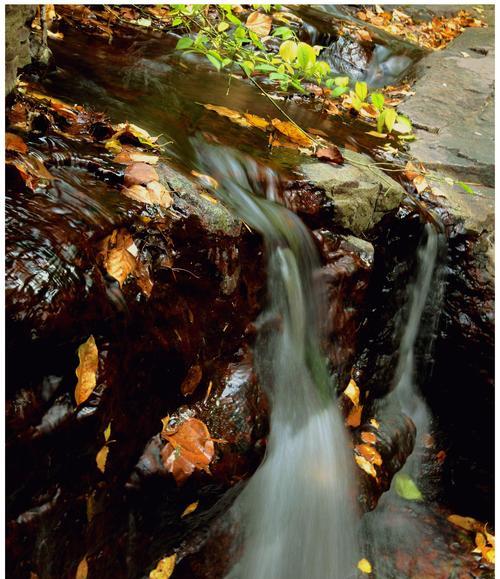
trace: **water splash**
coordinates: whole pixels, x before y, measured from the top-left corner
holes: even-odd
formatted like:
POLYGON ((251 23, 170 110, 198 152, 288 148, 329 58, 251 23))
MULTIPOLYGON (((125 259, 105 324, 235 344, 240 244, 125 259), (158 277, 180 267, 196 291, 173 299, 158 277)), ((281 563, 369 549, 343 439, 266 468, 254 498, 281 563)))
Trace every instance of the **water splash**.
MULTIPOLYGON (((396 330, 399 341, 399 356, 391 392, 381 403, 380 412, 402 412, 411 418, 416 427, 417 433, 415 447, 401 472, 408 476, 423 490, 430 491, 423 470, 423 457, 425 450, 425 438, 430 434, 432 415, 420 392, 418 384, 422 382, 430 370, 431 354, 444 294, 444 269, 446 247, 445 236, 440 232, 438 224, 431 222, 425 225, 423 236, 417 252, 417 271, 413 282, 408 286, 408 306, 406 319, 396 330)), ((376 509, 364 517, 363 532, 367 550, 371 550, 371 557, 376 563, 376 578, 381 579, 393 579, 397 576, 391 557, 402 547, 405 553, 417 553, 421 547, 422 539, 426 532, 427 506, 425 502, 408 502, 398 496, 393 483, 390 490, 382 496, 376 509)))
POLYGON ((326 294, 316 274, 320 265, 315 246, 308 231, 297 216, 271 200, 276 198, 277 177, 269 168, 263 176, 254 162, 226 149, 205 148, 198 152, 202 168, 222 185, 216 194, 244 221, 263 235, 268 259, 268 306, 259 321, 260 330, 255 349, 255 365, 261 384, 268 394, 271 405, 271 424, 265 459, 238 498, 231 512, 240 528, 240 554, 229 575, 230 579, 347 579, 354 575, 357 557, 355 507, 357 491, 352 472, 353 464, 341 415, 336 405, 334 391, 320 344, 324 335, 326 316, 326 294), (258 182, 267 199, 255 195, 258 182))

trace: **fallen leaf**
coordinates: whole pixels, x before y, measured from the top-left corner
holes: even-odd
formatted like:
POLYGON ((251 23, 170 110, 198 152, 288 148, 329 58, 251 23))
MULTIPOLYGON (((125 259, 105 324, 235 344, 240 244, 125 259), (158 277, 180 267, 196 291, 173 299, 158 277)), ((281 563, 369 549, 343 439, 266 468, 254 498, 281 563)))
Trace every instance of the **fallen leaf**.
POLYGON ((129 274, 134 272, 136 265, 136 259, 133 248, 136 248, 132 236, 125 230, 115 230, 112 234, 105 239, 102 244, 102 254, 104 257, 104 265, 108 274, 119 282, 121 288, 129 274))
POLYGON ((205 424, 199 420, 194 418, 190 418, 185 421, 173 431, 169 430, 162 431, 162 435, 168 442, 161 453, 162 459, 166 469, 172 473, 177 483, 181 484, 193 473, 195 469, 203 470, 209 474, 209 465, 214 455, 214 443, 205 424))
POLYGON ((351 410, 346 420, 346 425, 353 428, 357 428, 361 423, 361 421, 363 406, 354 406, 351 410))
POLYGON ((311 138, 300 129, 296 126, 290 122, 284 121, 277 119, 272 119, 272 125, 280 132, 293 142, 299 145, 307 147, 311 146, 313 142, 311 138))
POLYGON ((365 472, 371 476, 376 479, 377 478, 377 474, 375 469, 373 465, 367 460, 362 456, 355 454, 355 460, 358 466, 365 472))
POLYGON ((272 22, 272 17, 268 15, 257 12, 252 12, 248 17, 246 23, 246 27, 256 34, 260 37, 267 36, 271 30, 272 22))
POLYGON ((96 456, 96 464, 98 469, 103 473, 105 472, 106 463, 109 451, 109 447, 105 445, 99 450, 99 451, 96 456))
POLYGON ((93 335, 91 335, 86 342, 79 346, 78 350, 79 364, 75 372, 78 380, 75 390, 75 399, 78 406, 89 398, 96 386, 96 378, 98 367, 98 350, 93 335))
POLYGON ((359 388, 354 380, 354 379, 351 378, 350 383, 349 381, 348 385, 344 391, 344 395, 346 395, 356 407, 359 405, 359 400, 360 392, 359 388))
POLYGON ((183 518, 196 510, 199 504, 199 500, 188 505, 183 512, 181 516, 181 518, 183 518))
POLYGON ((153 137, 145 130, 131 123, 121 123, 115 127, 115 133, 105 143, 105 147, 115 154, 120 152, 122 141, 131 140, 152 148, 156 148, 158 147, 157 143, 158 137, 153 137))
POLYGON ((411 500, 420 501, 424 499, 420 491, 414 482, 409 476, 404 473, 397 473, 394 478, 395 490, 398 495, 403 498, 407 500, 411 500))
POLYGON ((358 40, 366 42, 371 42, 372 38, 370 34, 367 30, 363 29, 360 29, 356 31, 356 35, 358 39, 358 40))
POLYGON ((423 175, 417 175, 413 180, 413 184, 414 184, 418 193, 421 193, 429 187, 428 183, 423 175))
POLYGON ((210 188, 217 189, 219 185, 217 181, 212 177, 208 175, 202 174, 196 171, 192 170, 191 173, 193 176, 197 177, 204 186, 210 188))
POLYGON ((155 569, 149 573, 149 579, 169 579, 174 571, 176 560, 176 554, 164 558, 159 561, 155 569))
POLYGON ((126 167, 124 181, 125 186, 139 185, 146 184, 152 181, 158 181, 159 176, 156 170, 149 164, 141 162, 137 162, 126 167))
POLYGON ((122 189, 122 193, 133 200, 149 204, 156 204, 164 208, 168 208, 172 205, 173 201, 169 191, 158 181, 152 181, 145 187, 141 185, 134 185, 122 189))
POLYGON ((269 126, 269 121, 261 117, 249 113, 245 113, 244 116, 245 118, 251 126, 256 127, 260 129, 265 131, 269 126))
POLYGON ((380 425, 378 421, 374 418, 372 418, 371 420, 370 418, 370 423, 374 428, 379 429, 380 425))
POLYGON ((457 515, 451 515, 447 517, 448 521, 457 526, 468 531, 480 531, 482 528, 482 524, 478 521, 471 517, 464 517, 457 515))
POLYGON ((22 153, 27 153, 28 149, 27 145, 21 137, 15 134, 7 132, 5 135, 5 146, 6 150, 22 153))
POLYGON ((368 444, 361 444, 355 446, 355 451, 362 456, 372 464, 378 466, 382 465, 382 460, 381 456, 377 450, 372 446, 368 444))
POLYGON ((75 579, 87 579, 88 575, 88 564, 85 556, 80 562, 77 568, 76 572, 75 579))
POLYGON ((184 396, 191 395, 196 389, 200 382, 202 378, 202 370, 200 365, 192 365, 189 369, 185 378, 181 386, 181 391, 184 396))
POLYGON ((111 435, 111 422, 109 422, 104 432, 104 438, 106 442, 108 442, 111 435))
POLYGON ((376 435, 374 433, 363 431, 365 432, 361 432, 361 437, 362 441, 368 444, 375 444, 377 441, 376 435))
POLYGON ((114 162, 127 165, 130 165, 134 163, 146 163, 152 165, 156 165, 159 159, 158 155, 154 155, 149 153, 145 153, 134 147, 128 145, 124 145, 116 156, 113 160, 114 162))
POLYGON ((325 148, 319 148, 316 152, 315 156, 321 160, 330 161, 336 164, 344 164, 344 159, 339 149, 334 145, 330 146, 325 148))
POLYGON ((366 574, 370 574, 372 571, 372 567, 370 563, 367 559, 361 559, 358 563, 357 567, 362 573, 366 574))

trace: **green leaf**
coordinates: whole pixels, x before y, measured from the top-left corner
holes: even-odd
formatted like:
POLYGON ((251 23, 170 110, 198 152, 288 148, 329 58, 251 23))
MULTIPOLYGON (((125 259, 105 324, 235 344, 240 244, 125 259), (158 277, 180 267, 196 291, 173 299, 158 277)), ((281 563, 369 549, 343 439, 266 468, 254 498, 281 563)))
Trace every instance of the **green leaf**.
POLYGON ((235 16, 231 13, 230 12, 226 12, 226 17, 231 23, 236 25, 238 26, 242 25, 241 21, 235 16))
POLYGON ((176 49, 179 50, 184 50, 191 47, 192 46, 194 42, 192 38, 188 37, 183 37, 181 38, 180 38, 176 45, 176 49))
POLYGON ((172 26, 177 26, 183 23, 183 21, 181 17, 176 17, 172 22, 172 26))
POLYGON ((462 188, 465 191, 470 194, 474 195, 475 193, 475 192, 470 186, 465 183, 461 181, 456 181, 456 184, 462 188))
POLYGON ((274 73, 270 73, 269 78, 272 80, 284 80, 288 81, 291 79, 290 78, 287 74, 283 74, 278 72, 272 72, 274 73))
POLYGON ((407 500, 422 501, 423 497, 420 491, 416 485, 411 478, 407 475, 403 473, 397 473, 394 478, 395 488, 396 493, 401 497, 407 500))
POLYGON ((230 27, 229 23, 225 21, 221 21, 218 25, 217 27, 217 31, 219 32, 223 32, 229 28, 231 28, 230 27))
POLYGON ((379 133, 383 133, 383 129, 385 121, 385 118, 387 110, 388 109, 384 110, 383 110, 377 119, 377 132, 379 133))
POLYGON ((314 66, 313 72, 321 77, 328 75, 331 71, 329 64, 323 61, 318 61, 314 66))
POLYGON ((349 84, 349 77, 336 77, 334 80, 335 85, 341 87, 347 87, 349 84))
POLYGON ((278 69, 275 66, 266 64, 259 64, 255 66, 255 70, 262 72, 274 72, 278 69))
POLYGON ((403 134, 411 133, 412 129, 412 124, 409 118, 403 115, 398 114, 396 119, 396 123, 395 127, 398 131, 399 132, 403 134))
POLYGON ((207 59, 208 59, 215 68, 219 71, 221 70, 221 62, 211 54, 206 54, 207 59))
POLYGON ((279 55, 287 62, 291 63, 296 59, 298 51, 298 45, 294 41, 288 40, 281 44, 279 51, 279 55))
POLYGON ((243 69, 247 76, 251 76, 251 75, 254 70, 254 63, 250 61, 246 61, 239 63, 242 69, 243 69))
POLYGON ((362 106, 362 101, 356 93, 352 92, 351 93, 351 100, 353 108, 357 111, 361 111, 360 110, 362 106))
POLYGON ((337 86, 332 92, 331 94, 332 98, 335 98, 345 93, 349 90, 347 87, 343 86, 337 86))
POLYGON ((222 62, 222 66, 223 68, 227 66, 233 62, 232 59, 228 58, 224 58, 222 62))
POLYGON ((356 94, 362 102, 366 99, 368 92, 367 82, 356 82, 355 87, 355 92, 356 94))
POLYGON ((315 51, 312 46, 308 44, 303 42, 299 42, 297 50, 297 60, 299 65, 301 69, 306 70, 310 68, 315 65, 316 59, 316 55, 315 51))
POLYGON ((291 29, 288 27, 284 26, 280 26, 273 31, 272 36, 281 36, 282 40, 286 40, 293 37, 293 33, 291 29))
POLYGON ((370 98, 373 104, 378 110, 382 111, 384 106, 385 100, 385 98, 383 94, 379 93, 372 93, 370 98))
POLYGON ((397 117, 397 113, 395 109, 389 108, 384 110, 384 114, 385 113, 384 119, 385 125, 387 127, 389 134, 392 130, 397 117))
POLYGON ((234 33, 234 37, 239 39, 243 39, 247 37, 247 30, 246 28, 242 26, 238 26, 235 30, 234 33))

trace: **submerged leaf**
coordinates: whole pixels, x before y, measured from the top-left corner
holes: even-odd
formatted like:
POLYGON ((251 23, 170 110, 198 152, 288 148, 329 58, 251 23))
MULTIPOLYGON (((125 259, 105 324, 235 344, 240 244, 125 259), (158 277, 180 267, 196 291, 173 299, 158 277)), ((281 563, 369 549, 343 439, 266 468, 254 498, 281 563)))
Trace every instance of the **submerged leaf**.
POLYGON ((96 376, 98 368, 98 350, 92 334, 85 343, 79 346, 78 350, 79 364, 75 372, 78 380, 75 390, 75 399, 78 406, 89 398, 96 386, 96 376))
POLYGON ((404 473, 397 473, 394 478, 395 488, 396 493, 401 497, 407 500, 411 500, 420 501, 424 499, 420 491, 414 482, 409 476, 404 473))

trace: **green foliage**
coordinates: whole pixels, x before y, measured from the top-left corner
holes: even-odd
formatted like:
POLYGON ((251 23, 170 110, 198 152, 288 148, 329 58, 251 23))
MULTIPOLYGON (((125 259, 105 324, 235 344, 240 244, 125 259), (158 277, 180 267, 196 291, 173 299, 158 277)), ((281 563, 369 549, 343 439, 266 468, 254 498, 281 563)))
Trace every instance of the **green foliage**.
MULTIPOLYGON (((181 37, 175 49, 203 55, 217 71, 231 68, 233 72, 240 70, 249 77, 255 74, 260 74, 278 83, 281 90, 287 91, 292 88, 301 92, 307 92, 303 83, 312 82, 329 90, 331 98, 337 98, 348 92, 353 109, 360 111, 365 104, 369 95, 374 107, 380 112, 376 128, 380 133, 385 126, 389 133, 395 127, 401 133, 411 132, 411 122, 391 108, 385 107, 384 95, 377 93, 369 94, 366 82, 356 82, 352 91, 349 87, 350 82, 348 77, 334 76, 328 63, 317 59, 322 47, 315 46, 299 41, 292 27, 281 25, 271 29, 270 36, 283 40, 277 52, 267 48, 260 37, 234 14, 232 4, 211 5, 211 10, 217 11, 209 16, 205 5, 180 5, 172 5, 172 24, 188 30, 191 36, 181 37)), ((271 5, 252 5, 255 10, 261 10, 267 15, 271 10, 271 5)))
POLYGON ((397 473, 394 478, 394 487, 397 494, 401 497, 407 500, 422 501, 423 497, 420 491, 417 486, 411 478, 407 475, 403 473, 397 473))

